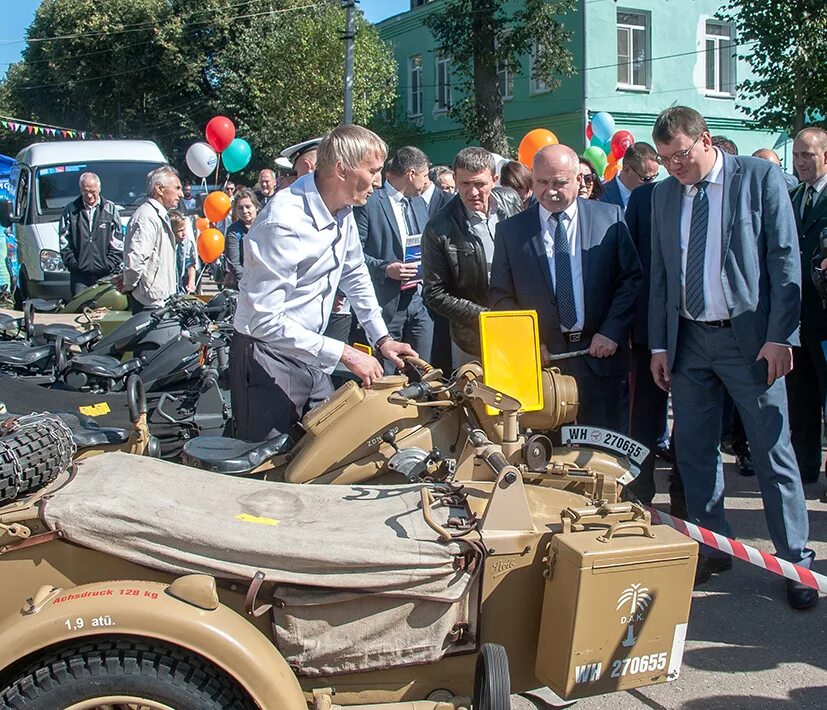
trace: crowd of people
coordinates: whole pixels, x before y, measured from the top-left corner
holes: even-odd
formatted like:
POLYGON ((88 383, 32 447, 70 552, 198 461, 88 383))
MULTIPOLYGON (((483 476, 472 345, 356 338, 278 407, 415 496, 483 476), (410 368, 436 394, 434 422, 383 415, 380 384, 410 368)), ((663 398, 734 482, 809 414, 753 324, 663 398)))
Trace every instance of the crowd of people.
MULTIPOLYGON (((820 264, 820 235, 827 230, 827 131, 809 127, 794 138, 793 157, 797 179, 783 172, 772 149, 741 157, 732 141, 711 134, 701 114, 680 105, 659 114, 650 143, 636 142, 627 149, 619 174, 604 184, 590 162, 563 144, 541 149, 530 167, 511 161, 497 169, 493 154, 479 147, 463 148, 449 165, 432 166, 422 150, 408 145, 389 156, 383 139, 363 127, 344 126, 285 150, 296 170, 289 180, 277 180, 273 170, 261 170, 255 190, 234 186, 233 216, 224 227, 226 276, 222 284, 240 290, 231 355, 231 396, 237 436, 252 442, 295 431, 303 414, 332 393, 330 371, 343 365, 369 388, 375 379, 402 366, 404 355, 419 355, 447 371, 480 357, 479 314, 489 309, 534 310, 538 315, 542 357, 587 349, 587 355, 560 360, 559 367, 578 381, 580 423, 626 432, 652 451, 631 489, 647 505, 654 497, 654 453, 668 439, 667 410, 670 395, 675 421, 668 453, 675 461, 670 488, 672 511, 722 535, 732 535, 724 513, 722 450, 737 449, 740 473, 757 476, 770 535, 779 557, 808 568, 812 562, 803 485, 818 481, 822 468, 821 441, 827 381, 827 311, 811 278, 813 257, 820 264), (355 345, 370 344, 376 358, 355 345)), ((196 208, 191 186, 182 186, 176 170, 165 165, 148 176, 148 199, 131 217, 124 242, 122 287, 135 311, 159 306, 169 294, 193 288, 194 258, 176 237, 179 212, 196 208)), ((61 229, 64 258, 78 284, 86 283, 107 265, 117 236, 104 226, 115 219, 94 180, 83 175, 79 200, 68 206, 61 229), (88 240, 98 239, 98 255, 90 256, 88 240)), ((696 574, 697 585, 731 568, 731 558, 705 547, 696 574)), ((796 610, 813 607, 818 593, 788 580, 787 600, 796 610)))

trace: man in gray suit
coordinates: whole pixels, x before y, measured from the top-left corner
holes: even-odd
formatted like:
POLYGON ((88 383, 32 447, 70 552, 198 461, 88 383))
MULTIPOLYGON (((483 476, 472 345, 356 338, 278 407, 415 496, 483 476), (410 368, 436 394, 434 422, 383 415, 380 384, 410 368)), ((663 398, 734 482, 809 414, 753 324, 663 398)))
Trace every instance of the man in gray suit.
MULTIPOLYGON (((677 455, 691 520, 722 535, 732 535, 724 514, 724 481, 719 447, 723 393, 726 388, 739 409, 751 447, 769 529, 778 557, 809 568, 815 553, 807 548, 808 522, 802 486, 790 440, 784 376, 792 369, 792 346, 797 345, 801 281, 795 220, 781 173, 765 160, 727 155, 714 147, 704 118, 694 110, 679 106, 665 110, 658 118, 652 132, 659 159, 671 175, 654 188, 652 200, 652 242, 649 329, 653 378, 662 389, 672 391, 677 455)), ((732 567, 731 557, 707 547, 698 562, 696 585, 732 567)), ((794 609, 810 608, 818 602, 818 592, 788 580, 787 600, 794 609)))

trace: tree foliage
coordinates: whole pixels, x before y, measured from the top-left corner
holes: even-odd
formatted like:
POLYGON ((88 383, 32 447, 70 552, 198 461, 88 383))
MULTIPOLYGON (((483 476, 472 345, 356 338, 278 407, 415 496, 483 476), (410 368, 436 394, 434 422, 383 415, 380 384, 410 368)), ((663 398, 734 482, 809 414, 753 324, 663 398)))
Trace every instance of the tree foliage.
POLYGON ((822 123, 827 115, 827 5, 823 0, 729 0, 719 14, 719 18, 735 25, 740 58, 749 62, 756 78, 743 80, 738 86, 744 98, 754 100, 754 106, 742 107, 763 129, 796 132, 819 116, 822 123))
POLYGON ((470 139, 479 141, 482 146, 497 153, 507 154, 509 149, 504 127, 503 104, 498 78, 498 68, 505 65, 512 72, 518 72, 520 57, 534 53, 534 60, 531 64, 532 79, 546 84, 551 92, 559 86, 561 77, 576 74, 571 51, 566 47, 572 36, 560 22, 560 17, 575 7, 575 0, 526 0, 520 3, 510 3, 506 0, 445 0, 442 7, 425 17, 424 23, 433 34, 440 53, 452 59, 452 83, 457 84, 462 96, 449 110, 449 114, 461 124, 470 139))
MULTIPOLYGON (((0 90, 0 112, 28 120, 89 130, 107 135, 155 139, 173 161, 180 165, 188 145, 202 138, 205 124, 215 114, 228 115, 253 148, 253 168, 269 165, 282 147, 329 130, 342 120, 344 46, 339 34, 344 27, 344 12, 335 0, 144 0, 42 0, 29 31, 22 61, 11 68, 0 90)), ((364 123, 391 103, 395 94, 395 66, 390 51, 360 16, 355 47, 354 119, 364 123)))

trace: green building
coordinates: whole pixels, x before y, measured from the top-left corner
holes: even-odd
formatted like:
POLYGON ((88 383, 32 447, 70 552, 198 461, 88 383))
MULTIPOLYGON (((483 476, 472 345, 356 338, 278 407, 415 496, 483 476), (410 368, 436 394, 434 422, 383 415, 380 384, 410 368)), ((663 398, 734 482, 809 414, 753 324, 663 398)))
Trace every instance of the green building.
MULTIPOLYGON (((735 84, 750 76, 749 64, 736 58, 734 27, 714 18, 722 0, 578 0, 576 9, 561 19, 573 35, 570 44, 578 74, 562 80, 561 86, 552 92, 532 77, 530 56, 522 57, 518 72, 502 69, 499 76, 507 133, 514 150, 523 136, 533 128, 548 128, 564 143, 581 152, 588 144, 585 138, 586 123, 595 112, 606 111, 614 117, 617 130, 629 130, 637 140, 651 141, 651 130, 658 112, 674 104, 691 106, 704 115, 713 135, 722 134, 735 142, 743 155, 764 147, 774 147, 789 171, 791 167, 791 150, 784 135, 755 128, 742 110, 735 84)), ((411 0, 411 9, 378 24, 380 35, 392 46, 399 68, 399 95, 396 110, 426 133, 418 143, 435 163, 449 163, 457 151, 468 143, 461 129, 445 112, 460 90, 451 83, 451 63, 436 52, 434 38, 421 20, 440 6, 442 0, 411 0)))

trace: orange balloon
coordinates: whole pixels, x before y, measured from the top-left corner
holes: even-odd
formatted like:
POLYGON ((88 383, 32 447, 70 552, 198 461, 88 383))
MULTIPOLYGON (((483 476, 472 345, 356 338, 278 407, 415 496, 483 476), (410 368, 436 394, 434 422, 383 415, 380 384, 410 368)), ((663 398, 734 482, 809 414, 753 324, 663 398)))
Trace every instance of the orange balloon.
POLYGON ((206 217, 198 217, 195 221, 196 230, 198 234, 209 228, 210 222, 206 217))
POLYGON ((539 150, 549 145, 558 144, 558 140, 555 134, 546 129, 537 128, 531 131, 524 136, 519 145, 518 150, 518 160, 531 170, 534 157, 539 150))
POLYGON ((204 213, 211 223, 218 223, 227 217, 231 209, 231 200, 229 196, 222 191, 214 191, 207 196, 204 203, 204 213))
POLYGON ((201 232, 197 238, 197 248, 199 256, 204 263, 213 263, 221 256, 224 250, 224 235, 218 230, 214 228, 209 228, 201 232))
POLYGON ((607 157, 607 164, 608 166, 612 166, 618 163, 620 161, 619 160, 612 151, 611 151, 607 157))
POLYGON ((603 177, 604 181, 608 181, 614 178, 620 170, 620 166, 618 162, 606 166, 603 177))

